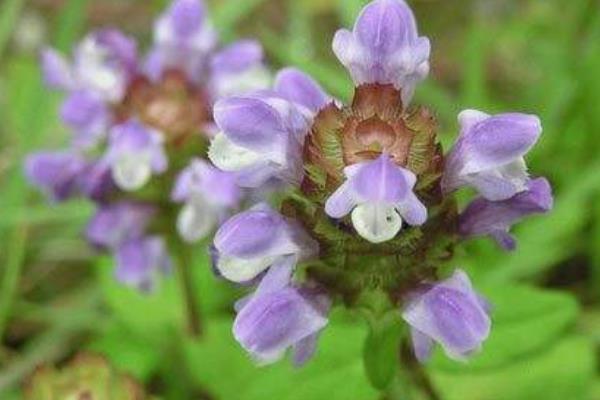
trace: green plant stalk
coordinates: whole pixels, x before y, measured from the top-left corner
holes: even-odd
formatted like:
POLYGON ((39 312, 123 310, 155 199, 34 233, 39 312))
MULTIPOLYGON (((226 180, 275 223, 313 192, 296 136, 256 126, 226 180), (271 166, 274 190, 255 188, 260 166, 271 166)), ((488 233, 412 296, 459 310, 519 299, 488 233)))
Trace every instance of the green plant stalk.
POLYGON ((184 244, 178 244, 174 253, 176 258, 175 263, 176 270, 181 287, 181 291, 183 299, 184 310, 184 314, 187 321, 187 328, 189 333, 195 337, 201 337, 203 330, 203 326, 199 304, 196 297, 197 293, 194 283, 194 277, 191 269, 193 265, 193 250, 191 246, 184 244))
POLYGON ((24 226, 19 226, 14 228, 10 239, 12 251, 9 252, 6 260, 4 260, 6 267, 2 276, 2 280, 0 288, 0 342, 4 335, 7 323, 10 316, 12 307, 16 294, 22 267, 25 250, 25 242, 27 234, 27 230, 24 226))

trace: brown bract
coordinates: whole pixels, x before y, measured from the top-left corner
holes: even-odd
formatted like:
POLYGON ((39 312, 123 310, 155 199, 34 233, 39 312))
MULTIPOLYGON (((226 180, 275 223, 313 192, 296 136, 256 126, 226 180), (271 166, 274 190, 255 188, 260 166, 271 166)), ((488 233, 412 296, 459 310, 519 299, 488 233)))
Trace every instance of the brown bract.
POLYGON ((401 99, 401 92, 390 85, 369 84, 357 87, 351 107, 339 108, 333 103, 324 108, 316 117, 312 128, 306 142, 304 154, 308 172, 302 189, 309 194, 321 189, 330 192, 338 187, 344 180, 343 170, 345 166, 376 159, 383 153, 389 154, 396 164, 413 171, 419 178, 441 173, 442 155, 436 136, 437 123, 429 111, 421 107, 407 110, 403 106, 401 99))
POLYGON ((211 120, 207 95, 200 89, 188 82, 184 74, 176 70, 169 70, 164 73, 160 81, 152 82, 145 77, 138 77, 133 81, 123 102, 117 109, 117 113, 120 119, 136 117, 146 124, 158 130, 167 136, 165 140, 181 144, 188 136, 197 132, 205 124, 211 120))

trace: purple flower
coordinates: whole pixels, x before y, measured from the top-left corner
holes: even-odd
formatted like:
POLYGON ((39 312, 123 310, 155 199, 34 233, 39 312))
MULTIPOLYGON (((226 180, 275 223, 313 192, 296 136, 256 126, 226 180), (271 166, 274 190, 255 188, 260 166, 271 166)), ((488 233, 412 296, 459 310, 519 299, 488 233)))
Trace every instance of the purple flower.
POLYGON ((303 173, 301 159, 301 150, 311 122, 311 116, 307 116, 293 103, 272 92, 257 92, 249 95, 232 97, 217 102, 214 108, 214 118, 221 132, 213 139, 209 152, 209 158, 219 169, 237 173, 239 184, 245 187, 258 187, 273 179, 292 184, 299 184, 303 173))
POLYGON ((177 229, 182 238, 188 242, 195 242, 205 237, 225 215, 228 210, 237 206, 240 200, 241 194, 240 190, 236 183, 236 178, 233 174, 218 170, 202 159, 194 159, 187 168, 180 173, 176 181, 171 197, 174 202, 185 203, 179 214, 177 222, 177 229))
POLYGON ((162 237, 152 236, 153 237, 140 238, 134 239, 126 242, 117 249, 115 254, 116 262, 115 276, 118 281, 128 286, 133 287, 144 292, 149 292, 153 290, 160 275, 165 275, 170 273, 172 265, 171 259, 167 252, 166 246, 162 237))
POLYGON ((545 213, 551 210, 553 206, 552 190, 548 181, 544 178, 539 178, 528 182, 526 191, 521 192, 509 199, 495 202, 482 198, 474 199, 460 216, 459 221, 459 233, 466 238, 488 235, 495 239, 499 245, 508 250, 514 250, 517 242, 509 232, 512 225, 531 214, 545 213))
POLYGON ((168 162, 163 146, 163 139, 160 133, 134 120, 129 121, 115 126, 111 129, 109 146, 105 158, 106 162, 111 166, 113 178, 118 187, 127 191, 134 191, 139 189, 147 183, 153 174, 159 174, 166 171, 168 162))
POLYGON ((425 288, 422 292, 414 294, 405 307, 402 315, 404 319, 411 327, 411 334, 416 357, 422 362, 426 361, 430 355, 435 341, 443 347, 448 356, 457 360, 462 360, 480 349, 482 342, 486 340, 489 335, 491 326, 488 310, 489 306, 473 289, 470 280, 464 271, 458 269, 449 279, 425 288))
POLYGON ((86 234, 87 239, 93 244, 100 247, 115 249, 126 242, 143 236, 148 225, 156 212, 155 208, 147 204, 123 201, 118 203, 101 206, 97 211, 90 221, 87 227, 86 234))
POLYGON ((135 41, 116 30, 110 29, 106 29, 93 32, 87 36, 80 42, 75 51, 73 64, 71 65, 56 51, 52 49, 47 49, 42 52, 42 66, 45 82, 51 87, 67 91, 78 90, 90 91, 106 101, 117 102, 121 100, 124 95, 130 80, 137 68, 137 47, 135 41))
POLYGON ((59 201, 63 201, 76 194, 79 188, 78 183, 79 177, 86 165, 85 160, 77 154, 67 151, 62 152, 45 152, 35 153, 28 156, 25 162, 25 173, 30 183, 42 189, 52 200, 59 201))
POLYGON ((301 71, 295 68, 285 68, 278 73, 275 79, 274 90, 286 99, 307 108, 313 115, 317 114, 320 110, 333 100, 322 88, 315 80, 301 71))
POLYGON ((448 154, 442 184, 444 191, 448 193, 466 185, 476 188, 483 197, 491 201, 505 200, 526 189, 529 178, 527 172, 524 157, 537 141, 542 131, 541 123, 538 116, 513 113, 493 116, 474 110, 467 110, 460 113, 459 120, 461 127, 461 132, 456 144, 448 154))
POLYGON ((214 99, 224 98, 229 96, 243 94, 262 89, 268 88, 270 84, 271 78, 270 74, 263 61, 264 56, 262 46, 257 41, 251 40, 240 40, 230 45, 214 55, 211 61, 211 80, 210 84, 212 95, 214 99))
POLYGON ((306 362, 314 352, 319 333, 327 325, 330 302, 326 296, 315 290, 294 287, 291 283, 291 278, 295 265, 296 258, 292 255, 281 259, 266 273, 254 294, 238 303, 238 313, 233 326, 233 332, 236 339, 257 361, 263 364, 275 362, 284 356, 288 348, 292 348, 294 353, 294 363, 298 366, 306 362))
POLYGON ((409 103, 413 95, 416 85, 428 75, 429 70, 430 42, 426 37, 418 37, 417 25, 412 11, 403 0, 375 0, 365 7, 357 20, 352 32, 342 29, 337 32, 333 41, 333 50, 342 64, 348 69, 356 85, 373 83, 386 84, 392 84, 398 89, 402 91, 402 98, 405 105, 409 103))
POLYGON ((261 204, 245 212, 235 215, 224 223, 216 233, 214 241, 214 246, 216 250, 216 268, 223 277, 234 282, 247 282, 253 279, 283 257, 294 255, 301 259, 309 258, 316 253, 317 245, 302 229, 289 221, 265 205, 261 204))
POLYGON ((374 161, 355 164, 345 168, 344 172, 347 179, 328 199, 325 206, 326 213, 333 218, 341 218, 351 213, 353 225, 360 236, 372 243, 380 243, 392 239, 400 230, 404 221, 411 225, 416 226, 424 224, 427 218, 427 210, 413 192, 417 177, 410 171, 396 165, 387 154, 383 154, 374 161))
POLYGON ((64 102, 61 108, 61 117, 64 122, 75 131, 74 144, 76 147, 89 148, 94 146, 107 135, 110 121, 110 113, 103 99, 92 92, 86 91, 74 91, 70 95, 64 102))
POLYGON ((146 65, 147 72, 154 78, 158 78, 164 70, 171 68, 180 68, 185 72, 195 81, 201 81, 207 65, 207 54, 216 46, 217 36, 214 30, 206 18, 205 8, 203 2, 199 0, 174 0, 169 8, 156 21, 154 32, 154 47, 149 56, 146 65))

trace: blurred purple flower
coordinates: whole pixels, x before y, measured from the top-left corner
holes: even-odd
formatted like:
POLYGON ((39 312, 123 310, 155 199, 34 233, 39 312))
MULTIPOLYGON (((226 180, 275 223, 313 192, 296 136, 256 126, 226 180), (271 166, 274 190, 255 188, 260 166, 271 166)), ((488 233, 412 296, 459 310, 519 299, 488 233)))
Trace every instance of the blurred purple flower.
POLYGON ((163 138, 161 134, 135 120, 131 120, 111 128, 109 147, 105 156, 105 161, 111 166, 113 178, 117 186, 126 191, 134 191, 139 189, 147 183, 153 174, 159 174, 166 171, 168 163, 163 145, 163 138))
POLYGON ((25 163, 25 174, 30 183, 38 187, 42 190, 54 201, 63 201, 77 194, 79 188, 78 183, 80 176, 86 165, 85 160, 79 155, 75 153, 67 151, 60 151, 56 152, 41 152, 32 154, 27 157, 25 163))
POLYGON ((64 123, 75 131, 75 136, 73 141, 74 147, 85 148, 90 148, 95 146, 103 139, 107 136, 108 131, 111 120, 110 112, 103 99, 102 99, 92 92, 86 91, 74 91, 70 95, 63 103, 61 109, 61 117, 64 123))
POLYGON ((97 246, 112 249, 116 249, 124 243, 131 240, 141 238, 145 233, 147 227, 151 220, 155 215, 157 210, 153 206, 146 204, 127 201, 123 201, 117 203, 101 206, 96 212, 88 224, 86 232, 87 239, 93 244, 97 246))
POLYGON ((115 276, 118 281, 128 286, 133 287, 144 292, 151 292, 155 287, 159 277, 171 273, 172 262, 170 257, 167 252, 166 245, 161 237, 153 236, 144 238, 137 238, 126 242, 117 249, 115 254, 116 262, 115 276))
POLYGON ((178 216, 177 225, 178 231, 182 238, 188 242, 194 242, 204 238, 229 211, 237 206, 241 197, 241 192, 236 183, 236 177, 232 174, 218 170, 202 159, 194 159, 186 169, 182 170, 177 179, 171 197, 174 202, 185 203, 178 216))

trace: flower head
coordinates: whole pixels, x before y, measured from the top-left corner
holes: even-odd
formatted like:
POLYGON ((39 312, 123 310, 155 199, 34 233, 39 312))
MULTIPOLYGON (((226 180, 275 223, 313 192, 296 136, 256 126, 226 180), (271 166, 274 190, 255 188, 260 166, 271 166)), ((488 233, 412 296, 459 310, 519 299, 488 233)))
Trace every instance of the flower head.
POLYGON ((182 238, 189 242, 195 242, 206 236, 226 214, 230 210, 237 206, 242 194, 236 183, 236 177, 232 174, 218 170, 205 161, 198 159, 194 159, 187 168, 180 173, 176 181, 171 197, 173 201, 185 203, 178 216, 177 227, 182 238))

